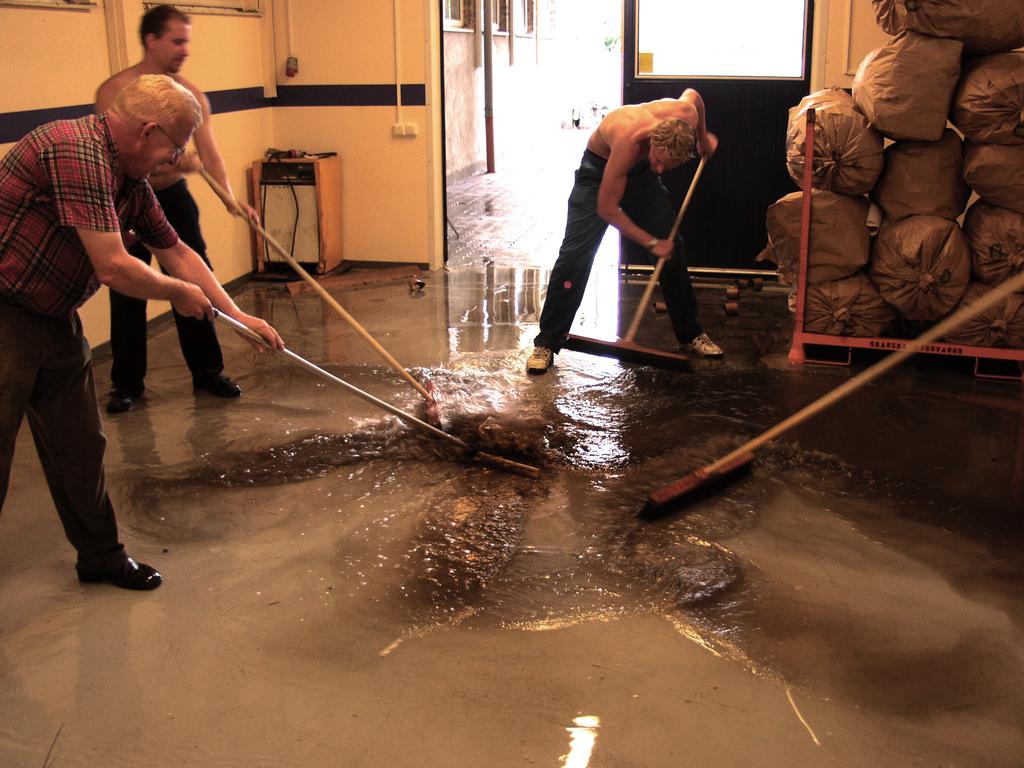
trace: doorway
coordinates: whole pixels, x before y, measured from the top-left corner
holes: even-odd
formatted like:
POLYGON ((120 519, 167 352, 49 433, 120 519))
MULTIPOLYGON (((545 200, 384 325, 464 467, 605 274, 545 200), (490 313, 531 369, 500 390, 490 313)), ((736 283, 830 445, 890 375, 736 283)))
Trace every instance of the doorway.
MULTIPOLYGON (((622 0, 499 0, 493 8, 492 59, 494 173, 486 173, 485 89, 481 26, 475 17, 464 16, 461 27, 444 32, 444 74, 446 141, 446 260, 449 283, 459 283, 447 310, 449 326, 456 329, 460 344, 482 325, 486 338, 500 338, 499 326, 517 327, 523 346, 532 342, 550 274, 564 233, 567 199, 590 132, 607 112, 621 105, 622 39, 622 0), (511 19, 503 15, 509 7, 515 12, 511 19)), ((577 327, 614 336, 614 315, 597 311, 618 304, 618 237, 612 231, 598 254, 577 319, 577 327)), ((464 12, 476 5, 470 1, 457 7, 464 12)))
MULTIPOLYGON (((757 0, 686 8, 685 16, 673 0, 625 0, 624 22, 623 103, 640 103, 666 97, 677 97, 687 88, 695 88, 704 99, 709 129, 719 137, 719 149, 703 173, 682 225, 690 269, 724 273, 764 269, 754 260, 766 244, 766 209, 784 195, 798 189, 788 175, 785 160, 785 140, 789 109, 810 91, 812 8, 805 0, 777 0, 771 4, 757 0), (692 56, 658 54, 677 54, 690 48, 692 56), (768 44, 760 52, 752 49, 758 44, 768 44), (658 38, 667 29, 671 34, 658 38)), ((696 164, 691 163, 662 177, 679 206, 693 176, 696 164)))
POLYGON ((554 261, 565 222, 565 202, 589 134, 606 113, 622 104, 622 0, 484 0, 492 3, 491 64, 492 117, 494 174, 487 174, 486 89, 482 2, 470 0, 454 6, 462 16, 457 25, 447 18, 443 38, 446 203, 448 207, 448 261, 461 252, 467 229, 485 229, 496 240, 477 247, 499 258, 502 252, 518 262, 531 259, 548 268, 554 261))

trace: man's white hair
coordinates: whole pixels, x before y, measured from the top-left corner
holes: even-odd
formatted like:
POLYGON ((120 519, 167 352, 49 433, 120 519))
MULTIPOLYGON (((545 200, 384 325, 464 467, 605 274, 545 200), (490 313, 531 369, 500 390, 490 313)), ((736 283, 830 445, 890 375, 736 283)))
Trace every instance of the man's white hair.
POLYGON ((167 130, 175 129, 177 132, 190 134, 202 124, 203 120, 202 110, 195 96, 189 90, 166 75, 142 75, 132 80, 117 94, 113 106, 114 111, 123 116, 134 118, 144 122, 153 121, 158 123, 167 130))

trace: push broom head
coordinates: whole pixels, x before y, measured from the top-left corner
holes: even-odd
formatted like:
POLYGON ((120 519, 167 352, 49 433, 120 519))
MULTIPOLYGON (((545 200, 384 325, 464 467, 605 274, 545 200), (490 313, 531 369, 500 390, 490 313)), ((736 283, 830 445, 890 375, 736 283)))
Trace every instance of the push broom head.
POLYGON ((653 491, 649 496, 641 510, 637 514, 637 518, 649 520, 681 509, 690 504, 713 495, 723 486, 750 470, 753 460, 753 454, 748 452, 740 455, 719 466, 714 464, 703 467, 673 483, 653 491))
POLYGON ((566 349, 617 359, 626 362, 663 368, 686 370, 690 369, 690 361, 685 354, 664 351, 642 346, 627 340, 609 341, 569 334, 564 345, 566 349))

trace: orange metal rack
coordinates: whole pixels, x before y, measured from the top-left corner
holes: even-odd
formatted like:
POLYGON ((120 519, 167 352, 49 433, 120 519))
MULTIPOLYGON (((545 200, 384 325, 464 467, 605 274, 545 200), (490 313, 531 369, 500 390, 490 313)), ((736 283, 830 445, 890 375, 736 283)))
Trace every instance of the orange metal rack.
MULTIPOLYGON (((838 336, 804 331, 804 316, 810 235, 812 193, 811 195, 814 144, 815 110, 810 107, 806 113, 805 142, 805 161, 802 186, 802 203, 799 263, 797 283, 795 322, 791 346, 788 356, 789 362, 795 364, 811 363, 837 365, 849 365, 852 359, 852 350, 856 348, 895 351, 907 346, 909 340, 895 338, 838 336), (808 355, 806 346, 843 347, 846 351, 846 361, 816 359, 808 355)), ((930 354, 971 358, 975 360, 974 373, 976 377, 1024 381, 1024 349, 1013 349, 973 346, 942 342, 936 342, 922 347, 918 352, 930 354), (982 370, 983 361, 993 360, 1016 362, 1019 373, 1012 374, 986 372, 982 370)))

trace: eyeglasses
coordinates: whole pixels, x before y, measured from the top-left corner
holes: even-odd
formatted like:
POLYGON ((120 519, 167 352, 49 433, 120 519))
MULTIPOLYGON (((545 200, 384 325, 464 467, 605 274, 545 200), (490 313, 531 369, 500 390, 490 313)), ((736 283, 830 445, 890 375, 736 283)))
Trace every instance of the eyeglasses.
POLYGON ((156 127, 168 138, 175 147, 175 151, 171 158, 172 162, 177 160, 186 152, 185 148, 178 144, 168 132, 158 123, 156 123, 156 127))

